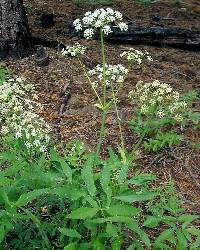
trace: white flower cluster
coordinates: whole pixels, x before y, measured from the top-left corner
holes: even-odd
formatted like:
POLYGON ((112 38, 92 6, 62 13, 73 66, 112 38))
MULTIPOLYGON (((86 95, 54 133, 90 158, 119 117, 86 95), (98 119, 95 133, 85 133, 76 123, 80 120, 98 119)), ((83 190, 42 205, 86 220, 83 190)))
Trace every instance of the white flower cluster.
POLYGON ((140 65, 145 59, 149 61, 153 61, 152 57, 148 54, 150 53, 146 51, 144 52, 131 48, 127 51, 125 51, 119 55, 122 57, 126 57, 127 60, 132 63, 136 63, 140 65))
POLYGON ((100 8, 102 9, 98 9, 93 12, 86 12, 83 18, 81 19, 76 19, 73 23, 74 26, 76 31, 80 31, 84 28, 86 28, 84 31, 84 37, 87 39, 91 39, 95 33, 96 29, 102 29, 103 33, 106 35, 110 34, 112 32, 111 27, 110 25, 113 24, 117 25, 121 31, 122 30, 126 31, 128 30, 128 26, 126 23, 122 22, 123 16, 119 11, 114 11, 114 10, 110 8, 105 8, 107 9, 100 8))
POLYGON ((84 54, 87 48, 86 47, 79 44, 80 43, 75 43, 75 45, 73 46, 66 46, 66 49, 62 49, 61 54, 65 56, 65 55, 69 55, 73 57, 79 57, 79 56, 84 54))
POLYGON ((49 135, 50 128, 46 122, 37 114, 35 112, 35 108, 41 108, 41 105, 34 102, 34 101, 27 98, 27 94, 31 98, 38 98, 35 94, 31 95, 35 87, 31 84, 27 84, 23 78, 18 78, 14 79, 10 79, 2 84, 0 87, 0 134, 3 138, 12 134, 14 134, 16 138, 21 138, 23 142, 28 150, 38 149, 43 153, 46 149, 45 145, 49 142, 49 135))
MULTIPOLYGON (((105 67, 105 76, 106 82, 105 82, 107 87, 109 87, 111 82, 116 83, 123 83, 128 74, 128 69, 124 67, 124 66, 120 64, 114 65, 106 64, 105 67)), ((101 82, 103 79, 103 68, 101 65, 97 65, 94 69, 88 71, 88 74, 91 76, 96 76, 101 82)), ((99 82, 94 82, 94 87, 97 87, 98 83, 99 82)))
POLYGON ((150 83, 144 83, 143 81, 139 81, 136 86, 136 90, 132 90, 129 94, 129 97, 134 104, 135 102, 138 106, 139 104, 140 112, 143 114, 148 116, 149 115, 154 115, 158 117, 159 118, 164 118, 162 117, 175 119, 177 121, 182 121, 183 117, 182 115, 187 108, 187 104, 186 102, 181 100, 178 92, 173 90, 171 86, 168 84, 162 83, 157 80, 154 81, 150 83))

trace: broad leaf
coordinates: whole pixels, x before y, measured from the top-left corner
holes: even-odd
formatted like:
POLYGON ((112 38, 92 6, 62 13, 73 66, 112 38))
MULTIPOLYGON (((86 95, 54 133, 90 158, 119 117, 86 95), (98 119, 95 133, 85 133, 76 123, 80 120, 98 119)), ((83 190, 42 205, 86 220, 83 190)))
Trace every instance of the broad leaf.
POLYGON ((61 233, 62 234, 69 237, 81 239, 81 235, 74 229, 63 228, 59 228, 59 230, 61 233))
POLYGON ((138 214, 141 210, 138 208, 131 206, 133 205, 121 204, 116 204, 118 205, 114 205, 110 207, 106 210, 107 213, 113 216, 121 215, 124 216, 134 216, 138 214))
POLYGON ((161 217, 151 216, 149 216, 145 221, 143 225, 143 226, 151 228, 157 227, 161 221, 163 219, 161 217))
POLYGON ((73 219, 82 219, 91 218, 96 215, 96 214, 99 210, 98 208, 82 207, 83 208, 79 208, 71 212, 71 214, 70 214, 66 217, 73 219))
POLYGON ((157 194, 156 192, 150 191, 143 191, 137 192, 133 191, 133 194, 127 195, 123 195, 114 197, 115 199, 130 203, 134 202, 138 202, 143 201, 152 200, 157 194))
POLYGON ((96 189, 94 181, 93 170, 94 156, 92 155, 90 155, 89 158, 86 163, 81 172, 81 174, 83 181, 84 181, 88 191, 91 196, 94 196, 96 192, 96 189))
POLYGON ((39 189, 37 190, 36 190, 29 192, 25 194, 22 194, 19 199, 15 202, 15 206, 20 207, 25 206, 27 204, 40 196, 47 194, 49 191, 49 189, 39 189))

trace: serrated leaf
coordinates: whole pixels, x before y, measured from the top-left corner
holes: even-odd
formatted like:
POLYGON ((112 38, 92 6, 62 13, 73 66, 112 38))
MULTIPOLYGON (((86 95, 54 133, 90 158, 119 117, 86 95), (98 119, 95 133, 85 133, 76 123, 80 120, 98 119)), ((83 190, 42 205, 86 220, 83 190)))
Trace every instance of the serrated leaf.
POLYGON ((161 217, 149 216, 145 221, 143 224, 143 226, 151 228, 157 227, 161 221, 163 219, 159 218, 161 217))
POLYGON ((138 208, 131 206, 133 205, 121 204, 116 204, 118 205, 113 205, 107 209, 106 210, 107 213, 113 216, 121 215, 124 216, 134 216, 138 214, 141 210, 138 208))
POLYGON ((112 250, 121 250, 121 249, 123 242, 124 242, 122 237, 118 237, 116 238, 112 241, 111 248, 112 246, 112 250))
POLYGON ((124 183, 127 178, 129 167, 127 164, 125 165, 123 165, 119 171, 118 178, 117 180, 120 185, 124 183))
POLYGON ((63 172, 68 179, 69 182, 72 183, 72 171, 68 164, 62 159, 59 160, 61 161, 59 161, 61 165, 62 169, 63 172))
POLYGON ((69 237, 81 239, 81 235, 74 229, 64 228, 59 228, 59 230, 61 233, 62 234, 69 237))
POLYGON ((84 181, 88 191, 91 196, 94 196, 96 192, 96 189, 94 181, 93 170, 94 156, 92 155, 90 155, 89 158, 86 163, 81 172, 81 174, 83 181, 84 181))
POLYGON ((138 223, 134 220, 130 220, 130 221, 126 223, 129 228, 133 231, 138 234, 142 241, 149 247, 151 246, 151 243, 149 238, 147 234, 139 227, 138 223))
POLYGON ((173 237, 174 239, 174 229, 170 228, 165 230, 158 236, 158 237, 155 242, 157 246, 157 243, 159 246, 159 242, 161 242, 171 239, 173 237))
POLYGON ((129 246, 127 250, 144 250, 144 248, 142 244, 138 241, 134 241, 134 243, 133 243, 129 246))
POLYGON ((177 237, 178 241, 177 244, 178 242, 177 246, 177 250, 187 250, 188 248, 187 249, 188 244, 187 243, 187 238, 186 240, 185 236, 180 229, 177 229, 176 232, 177 237))
POLYGON ((98 218, 90 220, 88 221, 92 223, 101 224, 107 222, 111 222, 126 223, 126 222, 131 220, 130 219, 129 217, 121 216, 114 216, 114 217, 98 218))
POLYGON ((189 224, 195 220, 196 220, 200 217, 198 215, 184 214, 182 215, 180 215, 178 219, 179 222, 184 222, 182 226, 182 228, 186 228, 189 224))
POLYGON ((110 187, 109 185, 110 181, 111 169, 108 167, 110 166, 104 165, 103 169, 101 173, 100 182, 101 185, 103 190, 107 196, 107 206, 109 206, 110 205, 112 192, 110 187))
POLYGON ((25 206, 27 204, 40 196, 47 194, 49 191, 49 189, 39 189, 37 190, 36 190, 29 192, 25 194, 22 194, 19 198, 15 203, 15 206, 20 207, 25 206))
POLYGON ((111 237, 117 237, 118 235, 118 230, 117 226, 111 223, 107 223, 106 228, 106 233, 111 237))
POLYGON ((135 202, 139 202, 143 201, 152 200, 157 194, 156 192, 150 191, 134 192, 133 190, 133 194, 127 195, 115 196, 114 199, 121 200, 121 201, 130 203, 135 202))
POLYGON ((129 184, 137 185, 141 185, 148 184, 150 182, 154 181, 156 179, 155 175, 152 174, 142 173, 140 174, 136 176, 135 176, 129 180, 129 184))
POLYGON ((67 217, 71 219, 83 219, 90 218, 96 215, 96 214, 99 210, 98 208, 82 207, 80 208, 79 208, 71 212, 72 213, 67 216, 67 217))
POLYGON ((65 246, 63 250, 76 250, 76 243, 70 243, 72 244, 67 244, 69 245, 65 246))
POLYGON ((97 238, 95 239, 94 239, 92 243, 93 247, 94 250, 106 250, 104 243, 99 239, 97 238))
POLYGON ((200 229, 193 227, 190 228, 184 229, 192 235, 200 237, 200 229))

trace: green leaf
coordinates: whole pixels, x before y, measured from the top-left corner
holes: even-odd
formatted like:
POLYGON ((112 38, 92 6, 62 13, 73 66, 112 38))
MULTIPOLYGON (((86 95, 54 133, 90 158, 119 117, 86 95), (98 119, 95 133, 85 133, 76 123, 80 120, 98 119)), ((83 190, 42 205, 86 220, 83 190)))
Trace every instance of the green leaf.
POLYGON ((192 235, 197 236, 199 236, 200 238, 200 229, 193 227, 190 228, 184 229, 192 235))
POLYGON ((127 250, 136 250, 134 249, 139 250, 144 250, 144 248, 142 244, 138 241, 134 241, 134 243, 133 243, 129 246, 127 250))
POLYGON ((72 183, 72 171, 68 164, 62 159, 59 160, 61 161, 59 161, 61 165, 62 169, 63 172, 68 179, 69 182, 72 183))
POLYGON ((89 158, 86 163, 81 172, 81 174, 82 178, 86 185, 88 191, 91 196, 94 196, 96 192, 96 189, 94 181, 93 167, 94 159, 94 155, 91 154, 89 157, 89 158))
POLYGON ((149 216, 145 221, 143 225, 143 226, 151 228, 157 227, 161 221, 163 219, 161 217, 149 216))
POLYGON ((149 247, 151 246, 151 243, 149 238, 147 234, 139 227, 137 222, 134 220, 130 220, 127 222, 127 226, 133 231, 138 234, 142 241, 149 247))
POLYGON ((119 171, 118 180, 117 178, 119 185, 121 185, 126 181, 128 173, 129 167, 127 164, 125 165, 123 165, 119 171))
POLYGON ((143 201, 152 200, 157 194, 156 192, 150 191, 143 191, 137 192, 133 191, 133 194, 128 195, 116 196, 114 197, 115 199, 130 203, 134 202, 138 202, 143 201))
POLYGON ((49 189, 39 189, 37 190, 36 190, 29 192, 26 194, 22 194, 19 198, 15 203, 15 206, 20 207, 25 206, 27 204, 40 196, 47 194, 49 191, 49 189))
POLYGON ((127 223, 125 222, 130 221, 130 218, 129 217, 121 216, 117 216, 113 217, 101 218, 97 218, 90 220, 89 221, 89 222, 93 223, 102 224, 100 223, 110 222, 127 223))
POLYGON ((159 246, 159 243, 164 241, 169 240, 172 238, 174 238, 174 229, 170 228, 165 230, 158 236, 158 237, 155 242, 156 245, 159 246))
POLYGON ((188 248, 187 240, 185 236, 180 229, 178 229, 176 230, 177 240, 178 238, 177 250, 187 250, 188 248))
POLYGON ((97 238, 93 240, 93 249, 96 250, 106 250, 105 246, 101 240, 97 238))
POLYGON ((141 209, 131 206, 133 205, 121 204, 117 204, 119 205, 114 205, 110 207, 107 209, 106 210, 107 213, 113 216, 121 215, 124 216, 133 216, 138 215, 139 212, 140 214, 141 209))
POLYGON ((69 245, 65 246, 63 250, 76 250, 76 243, 70 243, 72 244, 67 244, 69 245))
POLYGON ((148 184, 150 182, 154 181, 156 178, 156 176, 152 174, 142 173, 138 174, 137 176, 135 176, 129 180, 129 184, 137 185, 141 185, 148 184))
POLYGON ((90 218, 96 215, 96 214, 99 210, 99 208, 81 207, 83 208, 79 208, 71 212, 71 214, 70 214, 66 217, 73 219, 83 219, 90 218))
POLYGON ((182 228, 186 228, 190 223, 199 218, 199 216, 198 215, 184 214, 182 215, 180 215, 178 219, 179 222, 184 222, 184 225, 183 223, 182 228))
POLYGON ((59 228, 59 230, 61 233, 62 234, 69 237, 81 239, 81 235, 74 229, 63 228, 59 228))
POLYGON ((110 205, 112 192, 110 186, 109 187, 110 180, 111 170, 109 166, 106 165, 105 164, 101 173, 100 182, 101 185, 103 190, 107 196, 107 206, 109 206, 110 205))
POLYGON ((112 245, 112 250, 121 250, 121 249, 123 242, 123 238, 122 237, 119 237, 115 238, 112 242, 111 247, 112 245))
POLYGON ((111 223, 107 223, 106 229, 106 233, 111 237, 117 237, 118 235, 118 230, 117 226, 111 223))

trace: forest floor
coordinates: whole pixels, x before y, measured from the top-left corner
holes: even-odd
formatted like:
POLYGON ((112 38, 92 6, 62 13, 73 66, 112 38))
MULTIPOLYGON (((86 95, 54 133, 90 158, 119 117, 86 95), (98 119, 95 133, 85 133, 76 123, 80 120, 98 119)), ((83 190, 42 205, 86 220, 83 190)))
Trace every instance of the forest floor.
MULTIPOLYGON (((44 104, 44 109, 41 114, 53 127, 58 138, 59 127, 62 142, 67 142, 73 139, 79 139, 85 142, 91 148, 95 146, 99 133, 101 121, 101 115, 94 105, 96 101, 89 86, 83 76, 76 59, 64 57, 57 50, 48 48, 48 52, 50 56, 50 64, 45 67, 40 67, 35 64, 33 55, 28 58, 17 60, 11 59, 6 61, 7 66, 16 74, 22 74, 29 82, 33 82, 37 87, 38 93, 40 98, 40 102, 44 104), (71 94, 66 110, 61 116, 59 113, 60 107, 63 102, 63 98, 59 96, 60 91, 69 79, 72 79, 71 94)), ((142 50, 148 50, 154 60, 153 62, 135 67, 129 76, 128 80, 121 93, 119 108, 124 124, 127 148, 131 149, 136 140, 126 122, 130 119, 133 108, 128 101, 127 95, 129 91, 133 89, 136 83, 140 80, 147 82, 157 79, 163 82, 171 84, 175 89, 182 93, 192 90, 200 91, 200 52, 182 50, 173 48, 161 47, 154 47, 143 45, 132 46, 126 45, 106 44, 106 47, 109 63, 124 63, 118 54, 127 47, 133 47, 142 50)), ((200 213, 200 149, 191 145, 200 143, 200 131, 189 127, 181 131, 184 139, 181 145, 175 148, 170 153, 167 150, 156 154, 152 153, 150 154, 141 150, 139 158, 137 163, 142 171, 151 171, 157 174, 159 183, 166 183, 170 181, 174 181, 178 192, 184 203, 184 206, 191 212, 200 213)), ((67 32, 72 21, 85 13, 85 11, 96 8, 96 6, 86 5, 76 6, 73 1, 59 0, 24 0, 28 16, 31 33, 35 36, 45 36, 67 45, 71 45, 76 41, 88 47, 88 53, 84 60, 85 64, 90 68, 98 64, 101 59, 98 41, 91 41, 81 40, 76 37, 67 37, 63 35, 61 31, 67 32), (40 19, 42 12, 47 13, 53 13, 55 16, 55 24, 53 28, 44 30, 41 26, 40 19)), ((125 0, 123 1, 118 1, 112 8, 120 10, 134 25, 145 26, 157 26, 186 28, 200 31, 200 2, 196 0, 188 1, 183 5, 175 5, 166 1, 157 3, 148 7, 141 6, 132 0, 125 0), (155 23, 152 19, 153 16, 159 16, 168 19, 163 21, 155 23)), ((116 149, 119 141, 117 123, 114 115, 111 111, 106 121, 108 132, 104 144, 104 152, 109 144, 116 149)), ((200 110, 200 103, 193 103, 197 109, 200 110)))

